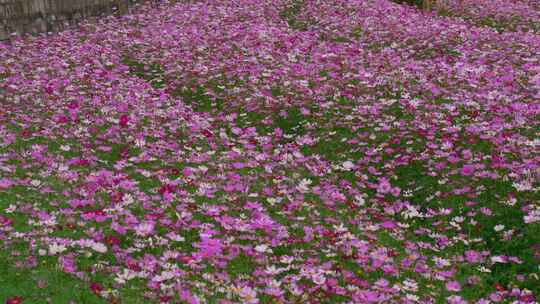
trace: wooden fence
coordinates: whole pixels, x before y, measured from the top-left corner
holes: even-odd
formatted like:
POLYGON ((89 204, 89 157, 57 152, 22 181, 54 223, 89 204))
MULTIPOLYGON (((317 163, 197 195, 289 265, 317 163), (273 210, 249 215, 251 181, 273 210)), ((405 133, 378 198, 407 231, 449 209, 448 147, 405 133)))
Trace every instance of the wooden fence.
POLYGON ((115 11, 122 13, 127 11, 129 5, 136 1, 132 0, 0 0, 0 40, 7 39, 12 34, 52 32, 61 30, 87 17, 113 13, 115 11))

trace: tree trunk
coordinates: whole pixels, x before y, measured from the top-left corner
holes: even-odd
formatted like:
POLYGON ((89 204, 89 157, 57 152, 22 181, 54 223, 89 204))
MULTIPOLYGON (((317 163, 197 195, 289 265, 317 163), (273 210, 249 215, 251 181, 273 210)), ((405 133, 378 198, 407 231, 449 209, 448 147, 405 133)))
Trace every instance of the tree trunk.
POLYGON ((432 10, 433 2, 435 1, 431 0, 425 0, 423 1, 423 5, 422 9, 425 11, 430 11, 432 10))

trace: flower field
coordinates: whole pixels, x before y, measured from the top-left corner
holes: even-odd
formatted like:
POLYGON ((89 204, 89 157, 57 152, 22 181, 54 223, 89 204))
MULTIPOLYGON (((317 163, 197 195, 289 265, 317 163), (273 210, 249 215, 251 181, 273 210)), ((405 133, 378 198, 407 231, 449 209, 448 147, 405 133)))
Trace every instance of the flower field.
POLYGON ((16 38, 0 45, 0 301, 7 303, 251 303, 537 303, 540 293, 540 10, 538 0, 451 1, 434 13, 384 0, 205 0, 143 5, 132 14, 85 23, 75 29, 48 36, 16 38))

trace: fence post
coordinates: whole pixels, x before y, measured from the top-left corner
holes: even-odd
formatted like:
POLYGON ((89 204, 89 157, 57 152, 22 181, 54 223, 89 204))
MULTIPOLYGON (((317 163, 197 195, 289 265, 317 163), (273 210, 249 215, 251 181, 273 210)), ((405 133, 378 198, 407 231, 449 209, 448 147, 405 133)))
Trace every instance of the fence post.
POLYGON ((128 1, 130 0, 116 0, 115 3, 118 9, 118 11, 120 14, 124 14, 128 12, 128 1))

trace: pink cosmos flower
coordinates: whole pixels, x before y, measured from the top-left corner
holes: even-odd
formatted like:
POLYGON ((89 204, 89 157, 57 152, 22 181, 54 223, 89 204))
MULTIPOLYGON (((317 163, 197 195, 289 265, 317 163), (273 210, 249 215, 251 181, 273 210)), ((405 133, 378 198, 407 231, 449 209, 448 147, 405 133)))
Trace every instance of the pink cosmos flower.
POLYGON ((383 194, 389 193, 392 189, 392 187, 387 178, 381 178, 377 187, 377 192, 383 194))
POLYGON ((144 236, 146 236, 151 234, 154 232, 155 222, 151 221, 148 221, 138 224, 135 229, 137 235, 144 236))
POLYGON ((0 179, 0 189, 3 189, 11 187, 13 184, 13 182, 9 179, 5 178, 1 178, 3 179, 0 179))
POLYGON ((469 176, 473 174, 475 169, 474 166, 470 165, 464 165, 460 171, 461 175, 465 176, 469 176))
POLYGON ((480 253, 476 251, 472 250, 466 250, 464 254, 466 261, 470 263, 477 263, 481 261, 482 257, 480 253))
POLYGON ((455 281, 450 281, 445 284, 447 285, 445 285, 448 291, 457 292, 461 290, 461 286, 460 286, 459 282, 455 281))
POLYGON ((239 295, 242 298, 243 302, 243 303, 250 304, 255 304, 259 303, 259 299, 257 297, 257 292, 251 288, 247 286, 245 286, 240 290, 239 295))
POLYGON ((191 176, 193 172, 191 168, 190 167, 186 167, 182 170, 182 174, 186 177, 187 177, 191 176))
POLYGON ((197 244, 194 246, 199 248, 199 251, 195 253, 194 254, 196 258, 209 258, 222 254, 223 246, 221 240, 217 239, 208 238, 204 238, 197 244))
POLYGON ((59 258, 59 262, 61 267, 64 272, 70 273, 74 273, 76 270, 76 264, 75 259, 71 256, 63 256, 59 258))
POLYGON ((503 296, 498 292, 494 292, 492 293, 491 293, 489 297, 491 301, 495 302, 499 302, 503 300, 503 296))
POLYGON ((447 303, 452 304, 467 304, 468 302, 460 296, 456 295, 454 295, 447 298, 447 303))
POLYGON ((376 291, 366 290, 362 290, 364 291, 359 291, 353 295, 353 300, 355 301, 359 301, 356 303, 375 303, 379 302, 380 294, 376 291))
POLYGON ((386 220, 380 225, 384 228, 387 229, 392 229, 397 227, 396 223, 394 221, 390 220, 386 220))

